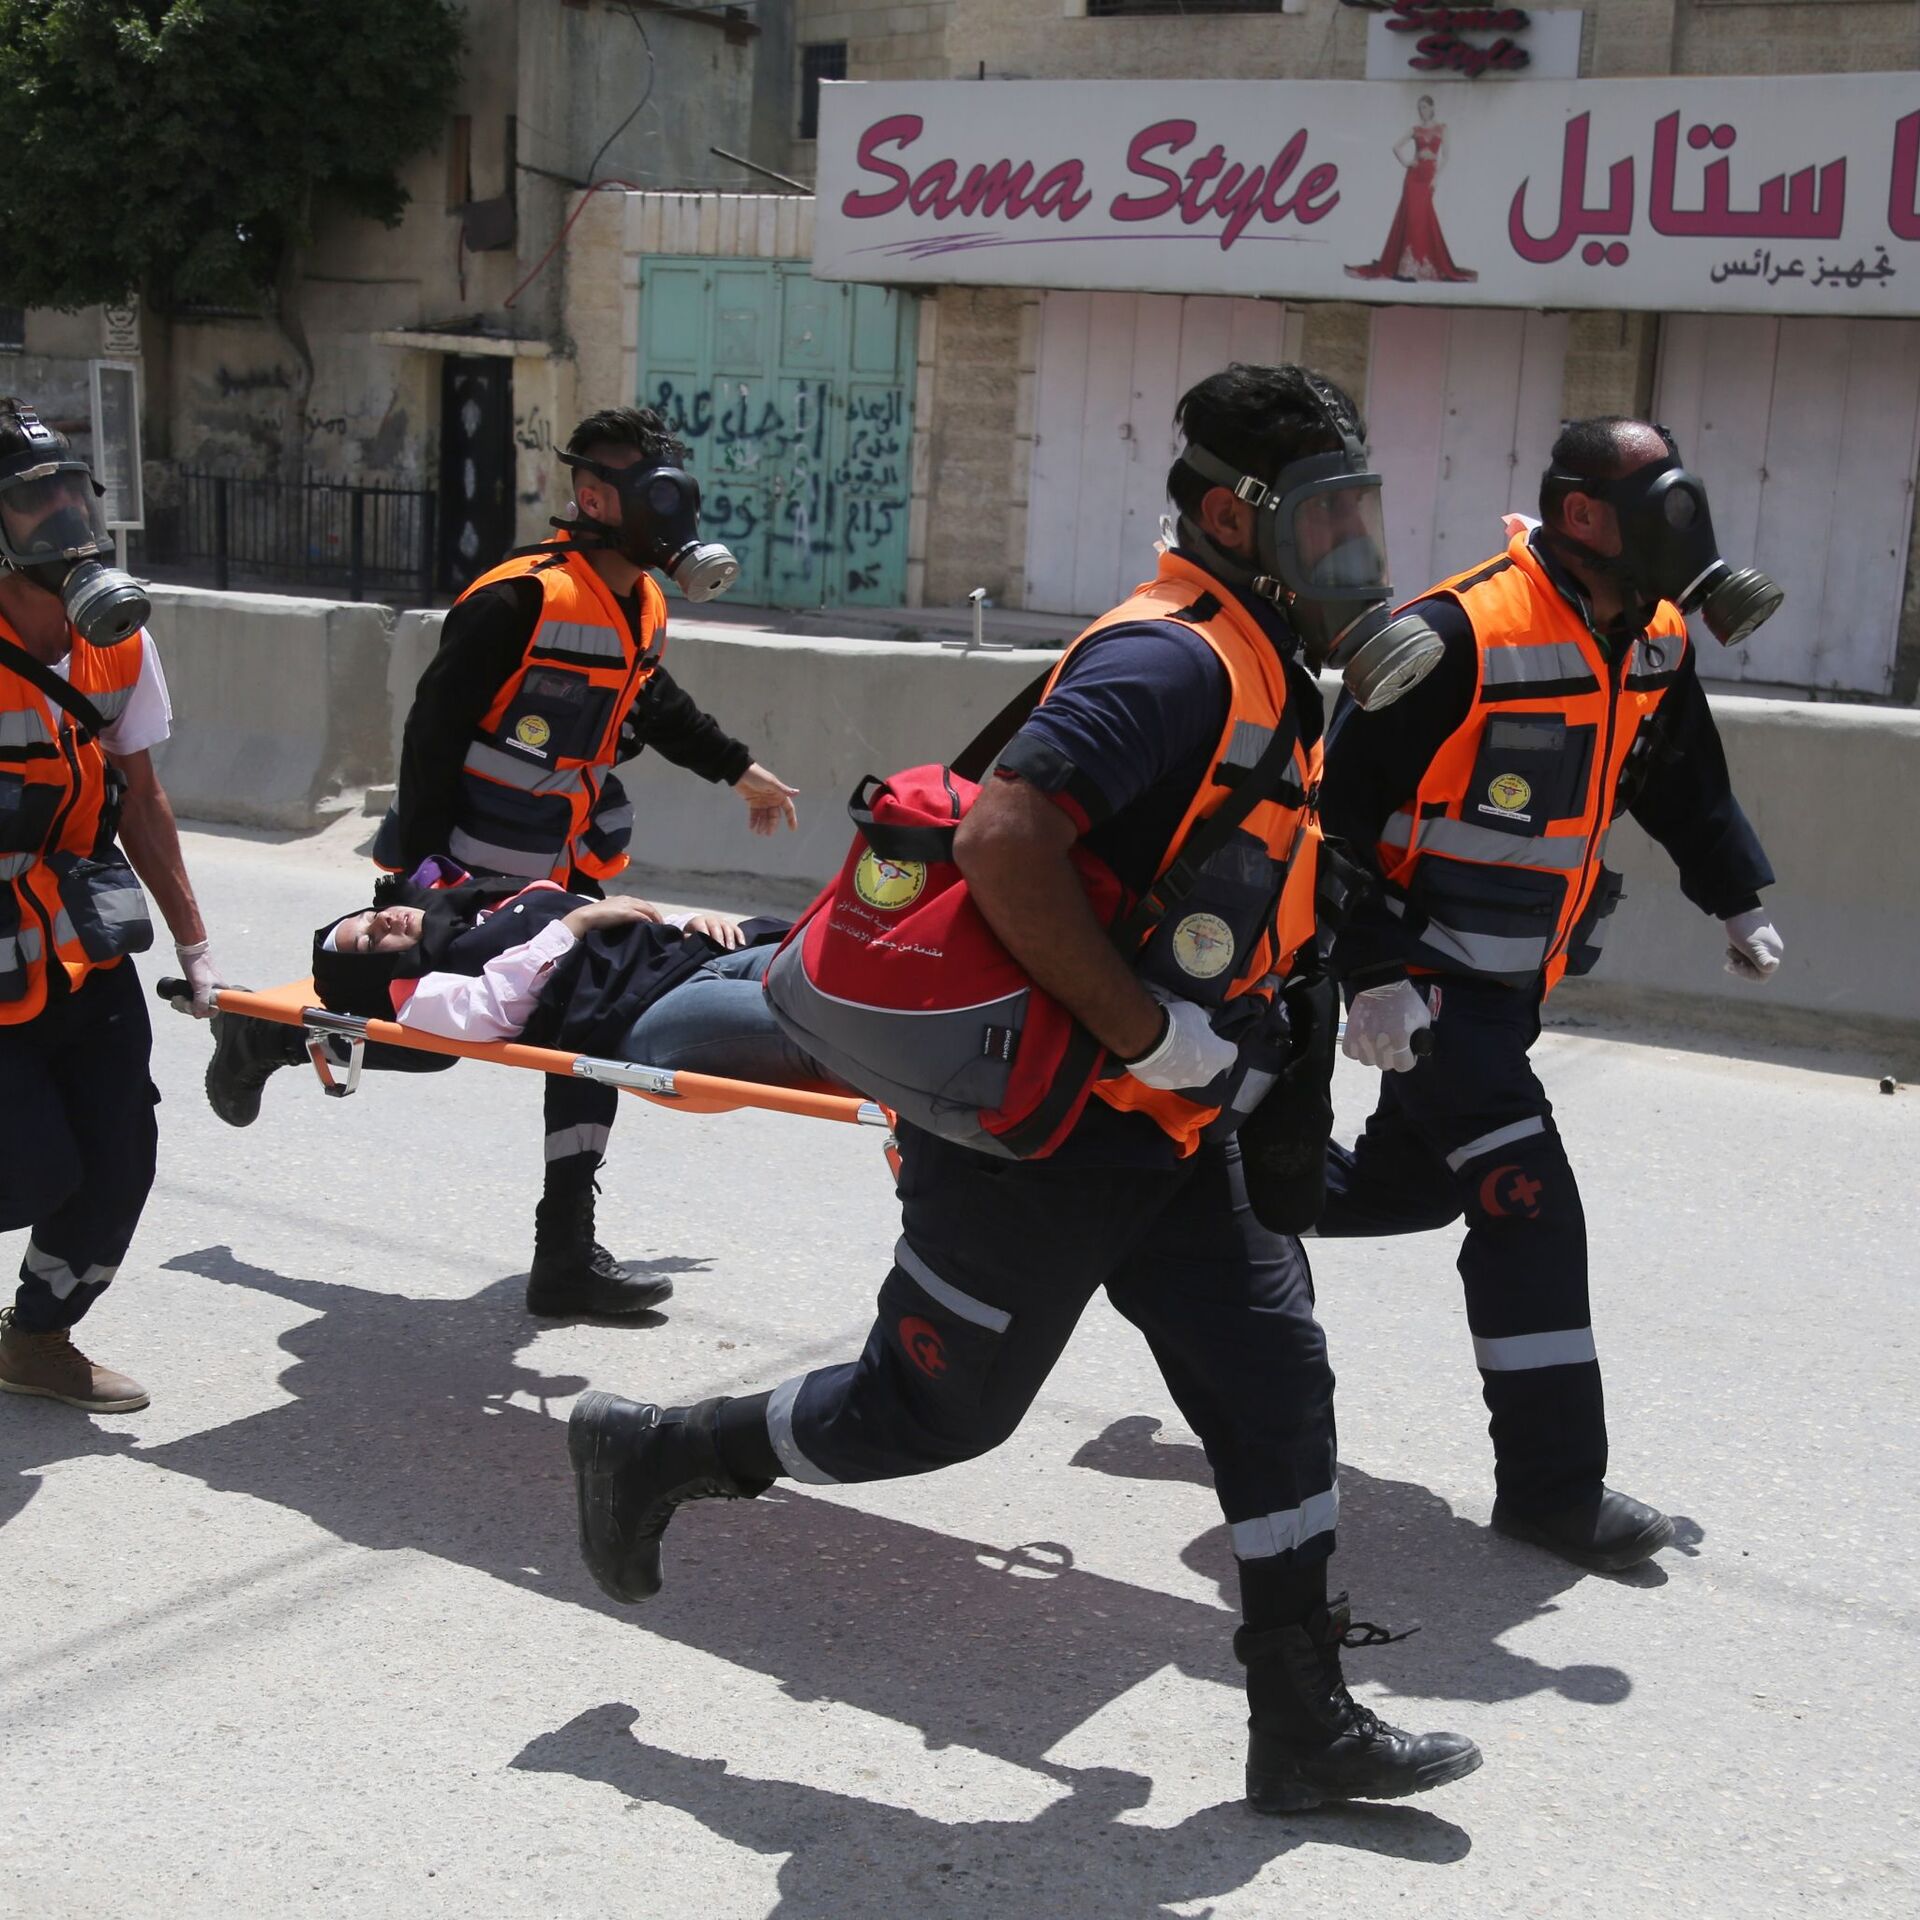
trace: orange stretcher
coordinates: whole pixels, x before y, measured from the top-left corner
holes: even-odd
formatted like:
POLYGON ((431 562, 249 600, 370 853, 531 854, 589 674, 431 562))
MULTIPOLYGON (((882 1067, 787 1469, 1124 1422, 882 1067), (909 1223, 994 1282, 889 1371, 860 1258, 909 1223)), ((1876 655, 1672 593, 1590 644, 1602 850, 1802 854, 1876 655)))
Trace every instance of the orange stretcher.
MULTIPOLYGON (((345 1098, 359 1086, 366 1044, 373 1042, 418 1052, 467 1058, 603 1083, 677 1111, 708 1114, 751 1108, 892 1130, 894 1115, 877 1103, 828 1087, 783 1087, 576 1054, 512 1042, 466 1042, 420 1033, 393 1022, 334 1013, 315 1004, 314 983, 311 977, 262 991, 222 988, 216 995, 219 1011, 302 1028, 310 1058, 326 1093, 345 1098)), ((191 991, 182 979, 156 981, 155 994, 183 1012, 191 1009, 191 991)))

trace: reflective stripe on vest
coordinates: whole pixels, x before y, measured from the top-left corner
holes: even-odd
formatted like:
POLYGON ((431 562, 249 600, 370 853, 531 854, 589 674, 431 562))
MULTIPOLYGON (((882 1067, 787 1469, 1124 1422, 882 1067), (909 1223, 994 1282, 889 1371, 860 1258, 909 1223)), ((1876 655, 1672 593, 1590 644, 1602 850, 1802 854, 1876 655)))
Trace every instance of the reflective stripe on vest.
POLYGON ((571 794, 584 790, 586 776, 581 768, 550 769, 522 759, 480 740, 471 743, 463 764, 464 770, 528 792, 571 794))
POLYGON ((1376 848, 1388 909, 1414 930, 1410 961, 1416 970, 1466 971, 1518 986, 1557 984, 1577 943, 1583 968, 1598 954, 1597 915, 1610 909, 1613 892, 1602 892, 1602 860, 1621 773, 1641 727, 1651 720, 1682 666, 1688 641, 1678 610, 1664 602, 1617 672, 1580 611, 1559 591, 1521 533, 1501 558, 1432 589, 1455 599, 1471 620, 1478 658, 1474 699, 1463 721, 1434 754, 1411 801, 1388 818, 1376 848))
POLYGON ((0 711, 0 751, 9 750, 18 751, 38 746, 51 746, 55 738, 44 713, 29 710, 0 711))
POLYGON ((1442 816, 1421 823, 1416 836, 1413 816, 1402 808, 1389 817, 1380 844, 1405 850, 1417 844, 1424 851, 1491 864, 1536 866, 1577 872, 1586 857, 1585 836, 1517 836, 1442 816))
MULTIPOLYGON (((44 857, 53 851, 91 857, 99 844, 107 801, 106 756, 97 740, 85 739, 64 708, 56 708, 33 684, 0 666, 0 782, 7 789, 0 813, 0 975, 7 978, 7 992, 0 1000, 0 1024, 19 1024, 35 1018, 47 1003, 46 965, 60 963, 74 988, 98 965, 82 948, 60 892, 59 880, 44 857)), ((139 679, 147 639, 143 631, 112 647, 94 647, 70 630, 65 678, 110 721, 123 713, 139 679)), ((21 636, 0 618, 0 635, 22 645, 21 636)))
POLYGON ((664 650, 665 601, 656 582, 646 573, 640 578, 641 631, 630 631, 623 609, 583 555, 556 541, 533 553, 510 560, 476 580, 461 598, 502 580, 532 579, 542 591, 542 608, 518 667, 499 688, 465 753, 448 853, 468 866, 522 877, 564 880, 576 869, 603 880, 627 867, 632 809, 602 808, 594 771, 614 765, 623 723, 664 650))
MULTIPOLYGON (((1255 807, 1233 838, 1203 865, 1191 892, 1171 906, 1138 955, 1141 974, 1204 1004, 1219 1004, 1255 992, 1269 998, 1298 950, 1312 941, 1319 829, 1309 796, 1317 791, 1322 751, 1295 741, 1291 784, 1255 807)), ((1155 871, 1164 874, 1194 825, 1225 803, 1233 787, 1219 771, 1251 769, 1272 739, 1293 693, 1275 645, 1227 590, 1190 560, 1163 552, 1156 578, 1076 637, 1049 679, 1043 703, 1076 649, 1109 626, 1176 619, 1204 639, 1227 672, 1230 694, 1225 724, 1210 764, 1213 774, 1193 796, 1155 871)), ((1145 1113, 1188 1154, 1220 1111, 1122 1075, 1096 1082, 1095 1095, 1114 1108, 1145 1113)))

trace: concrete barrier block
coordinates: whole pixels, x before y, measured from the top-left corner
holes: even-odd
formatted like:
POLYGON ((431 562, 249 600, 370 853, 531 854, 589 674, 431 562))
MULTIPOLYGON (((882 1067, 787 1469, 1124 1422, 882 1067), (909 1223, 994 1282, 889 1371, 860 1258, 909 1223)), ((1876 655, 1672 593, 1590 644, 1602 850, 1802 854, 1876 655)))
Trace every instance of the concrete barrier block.
POLYGON ((397 781, 405 723, 420 676, 438 648, 445 610, 419 610, 401 613, 394 624, 386 669, 389 733, 385 779, 397 781))
MULTIPOLYGON (((1625 875, 1627 891, 1609 932, 1595 983, 1740 999, 1825 1014, 1837 1021, 1876 1017, 1920 1022, 1920 840, 1906 818, 1909 797, 1920 792, 1920 712, 1860 706, 1810 704, 1717 694, 1711 698, 1735 788, 1772 862, 1778 881, 1763 897, 1787 945, 1782 969, 1765 987, 1734 980, 1721 970, 1726 944, 1721 927, 1682 896, 1672 860, 1629 819, 1616 826, 1606 858, 1625 875)), ((1565 989, 1572 1005, 1583 983, 1565 989)))
POLYGON ((166 671, 174 709, 174 734, 154 758, 177 812, 191 817, 262 827, 309 831, 349 805, 344 793, 382 775, 389 756, 387 657, 392 611, 380 606, 154 586, 151 626, 166 671))
POLYGON ((812 639, 715 627, 702 632, 670 623, 666 665, 675 678, 726 730, 745 741, 759 761, 800 790, 801 830, 760 839, 749 833, 741 800, 648 752, 620 770, 636 808, 634 856, 650 868, 750 875, 821 885, 838 868, 851 835, 845 802, 861 775, 952 757, 1021 689, 1058 659, 1052 652, 1022 650, 965 654, 928 644, 812 639))

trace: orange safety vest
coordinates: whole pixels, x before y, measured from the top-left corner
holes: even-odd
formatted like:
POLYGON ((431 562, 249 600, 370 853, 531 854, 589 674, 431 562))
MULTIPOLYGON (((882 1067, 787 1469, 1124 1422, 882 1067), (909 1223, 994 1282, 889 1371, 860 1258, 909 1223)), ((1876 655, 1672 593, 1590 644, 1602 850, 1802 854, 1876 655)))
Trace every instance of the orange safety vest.
POLYGON ((564 883, 574 869, 604 880, 626 869, 634 812, 614 774, 622 724, 664 653, 665 597, 650 574, 640 575, 641 629, 634 634, 616 598, 584 556, 559 535, 541 550, 509 559, 472 582, 460 600, 498 581, 532 576, 542 588, 543 607, 517 670, 502 684, 465 755, 448 853, 468 867, 564 883))
MULTIPOLYGON (((40 1015, 49 995, 45 959, 50 950, 76 989, 94 967, 119 964, 89 958, 78 937, 61 890, 61 865, 95 855, 109 802, 107 756, 98 741, 84 738, 72 716, 0 661, 0 1024, 21 1024, 40 1015)), ((112 647, 94 647, 69 628, 71 650, 64 677, 111 723, 124 711, 138 681, 147 637, 143 631, 112 647)), ((0 617, 0 635, 24 647, 16 631, 0 617)))
POLYGON ((1597 962, 1606 924, 1621 894, 1620 876, 1602 865, 1624 767, 1679 672, 1688 644, 1684 619, 1667 601, 1623 658, 1604 649, 1579 609, 1554 585, 1523 532, 1513 538, 1505 555, 1432 589, 1457 601, 1471 621, 1478 656, 1474 699, 1465 719, 1434 755, 1411 802, 1389 817, 1376 850, 1388 910, 1414 927, 1414 970, 1470 973, 1512 985, 1553 987, 1566 972, 1585 973, 1597 962))
MULTIPOLYGON (((1203 865, 1193 889, 1169 908, 1143 946, 1138 962, 1140 973, 1199 1003, 1215 1007, 1254 992, 1270 999, 1300 950, 1313 942, 1320 829, 1316 810, 1322 751, 1317 739, 1310 747, 1295 741, 1291 782, 1255 806, 1227 844, 1203 865)), ((1231 794, 1234 773, 1252 768, 1270 742, 1292 697, 1284 662, 1272 642, 1232 594, 1194 563, 1174 553, 1162 553, 1157 578, 1086 629, 1067 649, 1042 693, 1043 704, 1073 653, 1095 635, 1122 623, 1177 620, 1202 636, 1226 670, 1231 688, 1228 712, 1209 778, 1193 796, 1156 870, 1163 875, 1194 826, 1218 809, 1231 794)), ((1219 1111, 1124 1075, 1096 1082, 1094 1093, 1116 1109, 1147 1113, 1189 1155, 1219 1111)))

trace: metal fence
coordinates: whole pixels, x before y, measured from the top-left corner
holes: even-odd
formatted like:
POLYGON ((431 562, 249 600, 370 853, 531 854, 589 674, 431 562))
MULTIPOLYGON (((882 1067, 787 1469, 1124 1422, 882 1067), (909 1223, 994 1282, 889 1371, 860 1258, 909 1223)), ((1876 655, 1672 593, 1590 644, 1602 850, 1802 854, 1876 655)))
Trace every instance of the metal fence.
POLYGON ((435 583, 436 495, 433 490, 351 484, 313 477, 292 481, 184 470, 176 472, 173 502, 150 512, 143 557, 153 577, 216 587, 289 586, 327 591, 356 601, 372 596, 400 603, 431 601, 435 583))

